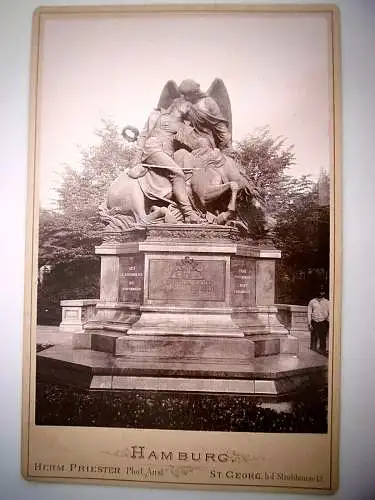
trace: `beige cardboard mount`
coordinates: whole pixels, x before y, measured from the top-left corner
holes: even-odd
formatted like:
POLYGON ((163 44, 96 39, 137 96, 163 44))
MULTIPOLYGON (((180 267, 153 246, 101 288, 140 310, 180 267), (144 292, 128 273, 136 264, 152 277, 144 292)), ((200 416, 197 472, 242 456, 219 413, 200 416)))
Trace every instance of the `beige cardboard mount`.
MULTIPOLYGON (((216 5, 175 5, 83 7, 41 7, 34 12, 33 25, 30 107, 30 142, 28 196, 27 261, 25 282, 22 461, 22 474, 26 480, 112 484, 130 486, 334 493, 338 486, 338 454, 340 366, 341 234, 340 134, 341 122, 339 13, 336 7, 325 5, 216 5), (300 46, 293 45, 285 56, 290 62, 294 77, 307 78, 293 64, 295 53, 307 46, 306 37, 310 36, 310 52, 306 52, 312 71, 308 78, 314 79, 316 68, 322 70, 327 93, 328 120, 324 120, 312 103, 309 115, 301 117, 302 122, 315 120, 326 129, 327 145, 314 144, 307 138, 305 146, 313 158, 315 148, 323 150, 328 158, 330 182, 330 324, 328 368, 328 431, 323 433, 284 433, 232 432, 77 426, 37 424, 35 415, 37 362, 37 307, 39 200, 54 187, 49 171, 59 167, 47 163, 56 160, 60 145, 56 137, 68 135, 68 129, 87 126, 79 117, 91 104, 89 93, 98 91, 92 79, 92 88, 87 87, 87 75, 94 77, 92 61, 97 59, 97 73, 103 72, 102 61, 114 59, 108 66, 114 70, 116 57, 122 65, 116 72, 107 75, 106 95, 122 95, 121 107, 136 115, 131 103, 142 95, 147 112, 151 110, 162 86, 169 78, 179 78, 183 56, 187 77, 201 78, 201 74, 211 78, 204 70, 208 60, 216 59, 217 71, 243 100, 251 97, 253 83, 269 89, 269 82, 255 75, 264 72, 264 66, 253 67, 248 81, 239 81, 236 71, 255 47, 262 56, 261 60, 278 68, 284 85, 274 89, 280 102, 290 99, 291 114, 298 113, 299 99, 306 103, 310 98, 296 80, 282 76, 283 63, 272 59, 272 49, 279 43, 285 48, 294 22, 299 22, 300 46), (170 74, 159 69, 165 66, 166 55, 158 45, 168 37, 170 74), (196 43, 203 25, 206 33, 217 33, 210 46, 203 41, 196 43), (122 81, 140 81, 131 93, 120 93, 122 81), (190 29, 191 55, 187 58, 184 37, 181 26, 190 29), (314 38, 316 25, 325 27, 325 39, 314 38), (133 43, 121 44, 123 33, 132 33, 133 43), (64 106, 75 111, 65 123, 64 106), (228 61, 228 50, 231 54, 231 67, 223 67, 228 61), (237 34, 246 33, 241 46, 237 34), (138 56, 132 57, 136 47, 138 56)), ((235 252, 229 244, 215 265, 210 263, 209 243, 205 242, 204 257, 197 257, 191 249, 186 254, 204 269, 226 269, 230 280, 230 264, 235 252)), ((227 307, 224 326, 212 306, 212 317, 222 325, 222 334, 236 335, 229 295, 216 288, 213 292, 216 308, 227 307)), ((124 341, 116 344, 117 337, 106 333, 104 322, 96 340, 101 355, 112 355, 108 346, 119 345, 119 355, 132 348, 124 341)), ((148 335, 150 311, 160 298, 161 291, 146 282, 153 294, 143 312, 142 335, 148 335)), ((113 373, 98 379, 99 387, 132 389, 131 377, 116 382, 113 373)), ((145 255, 155 269, 167 269, 170 263, 161 262, 160 248, 145 255)), ((242 109, 248 109, 248 104, 233 97, 233 128, 237 127, 242 109)), ((264 349, 280 349, 283 328, 278 326, 271 333, 277 337, 264 349)), ((62 326, 71 325, 76 305, 68 301, 63 305, 68 312, 62 326)), ((162 381, 172 393, 176 388, 167 372, 162 381)), ((204 299, 210 300, 210 281, 205 277, 204 299)), ((80 323, 75 342, 82 342, 82 335, 96 335, 83 332, 80 323)), ((148 387, 158 391, 158 371, 148 387)), ((203 345, 208 353, 217 353, 209 342, 203 345)), ((168 334, 166 320, 159 328, 162 335, 168 334)), ((206 384, 203 379, 201 387, 209 392, 215 384, 206 384)), ((191 389, 189 374, 185 372, 186 391, 191 389)), ((96 105, 105 110, 111 97, 96 105)), ((230 385, 221 382, 221 390, 230 392, 230 385)), ((274 324, 279 325, 275 310, 271 310, 274 324)), ((223 277, 213 281, 223 287, 223 277)), ((202 320, 197 303, 195 316, 202 320)), ((186 299, 179 286, 181 302, 186 299)), ((67 334, 60 328, 60 339, 67 334)), ((76 367, 83 364, 75 357, 76 367)), ((141 121, 146 119, 141 109, 141 121)), ((202 347, 197 339, 194 346, 202 347)), ((179 260, 175 255, 169 262, 179 260)))

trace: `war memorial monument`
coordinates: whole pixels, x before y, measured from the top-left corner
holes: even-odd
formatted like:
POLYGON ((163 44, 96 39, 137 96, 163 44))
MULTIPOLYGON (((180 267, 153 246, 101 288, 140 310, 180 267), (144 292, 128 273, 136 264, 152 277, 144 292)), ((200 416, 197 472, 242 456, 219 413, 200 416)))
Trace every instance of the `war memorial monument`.
POLYGON ((194 80, 185 80, 178 85, 170 80, 162 90, 158 104, 147 119, 144 129, 140 131, 127 125, 123 133, 125 139, 133 143, 132 165, 108 187, 106 200, 99 208, 105 227, 102 244, 94 250, 101 260, 100 293, 94 313, 85 323, 83 332, 74 334, 72 346, 55 346, 37 354, 37 372, 47 379, 95 390, 133 390, 236 394, 277 401, 305 388, 324 385, 327 374, 327 359, 316 353, 301 358, 299 339, 291 334, 280 321, 275 303, 275 278, 276 262, 283 257, 273 243, 273 220, 268 215, 260 192, 241 170, 232 147, 232 123, 230 99, 223 81, 216 79, 205 93, 194 80), (248 206, 245 212, 238 209, 239 197, 248 206))

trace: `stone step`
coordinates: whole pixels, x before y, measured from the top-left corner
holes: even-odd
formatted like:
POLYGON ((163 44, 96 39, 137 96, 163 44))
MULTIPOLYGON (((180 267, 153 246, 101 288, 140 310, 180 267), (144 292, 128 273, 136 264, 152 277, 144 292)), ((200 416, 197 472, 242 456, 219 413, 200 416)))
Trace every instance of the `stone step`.
POLYGON ((298 354, 299 348, 299 342, 297 338, 289 335, 255 335, 247 337, 254 345, 254 357, 267 356, 281 354, 298 354))
POLYGON ((74 335, 74 348, 90 348, 97 351, 106 352, 119 356, 130 356, 136 359, 173 360, 199 359, 208 360, 223 360, 227 361, 234 360, 244 363, 257 357, 281 354, 297 354, 299 347, 298 339, 287 335, 283 336, 271 335, 260 335, 244 337, 199 336, 167 335, 152 336, 146 335, 126 335, 122 332, 101 330, 96 332, 74 335))
POLYGON ((252 362, 242 363, 234 361, 226 363, 202 360, 198 361, 189 360, 172 362, 136 359, 88 349, 75 350, 68 346, 54 346, 37 354, 37 372, 40 379, 55 383, 67 384, 88 389, 116 391, 123 390, 176 391, 210 393, 214 392, 266 396, 273 398, 290 393, 310 385, 327 386, 328 359, 314 352, 306 352, 302 358, 287 354, 254 358, 252 362))

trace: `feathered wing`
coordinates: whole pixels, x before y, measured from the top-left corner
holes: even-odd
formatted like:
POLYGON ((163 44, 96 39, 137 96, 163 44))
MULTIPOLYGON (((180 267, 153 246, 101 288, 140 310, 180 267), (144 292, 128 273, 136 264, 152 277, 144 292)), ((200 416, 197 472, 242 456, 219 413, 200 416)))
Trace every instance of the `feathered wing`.
POLYGON ((221 112, 228 122, 228 127, 231 132, 232 130, 232 116, 230 99, 225 85, 222 79, 215 78, 207 91, 207 95, 208 95, 216 101, 219 107, 221 112))
POLYGON ((162 109, 166 109, 172 104, 173 100, 179 97, 180 97, 177 84, 173 81, 169 80, 165 85, 161 93, 158 104, 158 108, 162 109))

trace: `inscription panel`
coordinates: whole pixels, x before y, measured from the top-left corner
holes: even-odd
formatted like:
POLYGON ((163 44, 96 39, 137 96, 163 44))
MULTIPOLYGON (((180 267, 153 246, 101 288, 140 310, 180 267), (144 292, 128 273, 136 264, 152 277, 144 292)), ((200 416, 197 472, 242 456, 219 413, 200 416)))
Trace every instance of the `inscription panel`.
POLYGON ((65 311, 64 318, 70 320, 79 319, 79 311, 77 310, 68 309, 66 310, 65 311))
POLYGON ((257 261, 257 305, 273 305, 275 298, 275 261, 265 261, 257 261))
POLYGON ((178 260, 164 259, 150 259, 149 266, 149 294, 148 298, 151 300, 172 301, 185 301, 224 302, 225 298, 225 261, 203 260, 186 257, 178 260))
POLYGON ((143 266, 143 255, 137 255, 133 256, 120 257, 119 270, 119 298, 120 302, 134 303, 138 304, 142 302, 143 294, 144 273, 143 266))
POLYGON ((255 278, 255 261, 250 259, 238 258, 233 257, 231 260, 231 305, 234 307, 247 307, 255 304, 256 297, 255 278))

